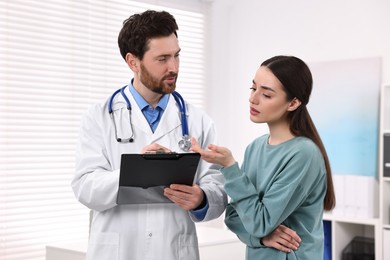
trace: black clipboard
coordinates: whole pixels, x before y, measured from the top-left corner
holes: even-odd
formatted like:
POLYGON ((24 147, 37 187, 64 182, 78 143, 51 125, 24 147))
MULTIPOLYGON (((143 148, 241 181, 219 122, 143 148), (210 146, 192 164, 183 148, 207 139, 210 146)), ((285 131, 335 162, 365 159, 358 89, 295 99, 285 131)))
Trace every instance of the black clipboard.
POLYGON ((200 153, 151 153, 149 154, 122 154, 121 160, 118 195, 117 198, 117 204, 134 204, 157 203, 171 203, 171 201, 162 194, 165 187, 171 184, 179 184, 192 185, 200 159, 200 153))

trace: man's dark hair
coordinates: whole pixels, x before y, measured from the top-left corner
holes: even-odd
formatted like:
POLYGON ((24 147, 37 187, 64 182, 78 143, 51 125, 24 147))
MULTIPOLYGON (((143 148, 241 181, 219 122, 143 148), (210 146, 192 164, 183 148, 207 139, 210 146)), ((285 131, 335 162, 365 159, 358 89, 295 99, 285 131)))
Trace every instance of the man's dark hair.
POLYGON ((123 22, 123 26, 118 37, 118 43, 121 55, 125 59, 127 53, 131 53, 136 57, 142 60, 145 53, 148 49, 149 40, 153 38, 164 37, 170 36, 173 32, 177 36, 178 26, 174 17, 169 13, 165 11, 158 11, 148 10, 139 14, 135 14, 131 16, 123 22))

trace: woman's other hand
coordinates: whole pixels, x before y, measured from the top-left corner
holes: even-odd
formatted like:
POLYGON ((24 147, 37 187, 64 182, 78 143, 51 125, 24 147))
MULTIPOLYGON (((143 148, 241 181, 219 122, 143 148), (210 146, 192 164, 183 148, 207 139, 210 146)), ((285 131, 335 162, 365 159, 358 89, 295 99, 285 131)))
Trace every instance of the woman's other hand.
POLYGON ((284 252, 289 252, 292 250, 297 250, 301 241, 301 239, 294 230, 291 229, 283 225, 279 225, 274 231, 262 239, 261 241, 264 246, 271 247, 284 252))

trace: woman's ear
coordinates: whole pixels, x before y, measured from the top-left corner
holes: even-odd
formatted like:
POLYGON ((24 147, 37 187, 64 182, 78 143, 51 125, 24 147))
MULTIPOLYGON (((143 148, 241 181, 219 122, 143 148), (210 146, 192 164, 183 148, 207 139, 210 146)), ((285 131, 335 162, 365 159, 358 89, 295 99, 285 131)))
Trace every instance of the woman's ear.
POLYGON ((299 99, 295 98, 293 98, 292 102, 291 100, 287 110, 289 111, 293 111, 297 109, 301 104, 301 101, 299 99))
POLYGON ((125 57, 126 62, 131 70, 134 72, 138 72, 139 68, 139 59, 132 54, 131 53, 127 53, 125 57))

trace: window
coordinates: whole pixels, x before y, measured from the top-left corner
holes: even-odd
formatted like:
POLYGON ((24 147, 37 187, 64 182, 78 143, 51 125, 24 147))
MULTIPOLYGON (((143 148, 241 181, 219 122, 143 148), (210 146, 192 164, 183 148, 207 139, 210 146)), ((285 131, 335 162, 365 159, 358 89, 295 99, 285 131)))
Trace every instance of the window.
POLYGON ((6 0, 0 2, 0 205, 0 260, 35 259, 45 259, 45 245, 69 241, 86 240, 88 236, 89 211, 75 199, 70 184, 74 171, 74 154, 81 116, 91 104, 107 98, 113 91, 129 82, 131 78, 131 72, 121 58, 117 45, 117 37, 123 21, 131 14, 149 9, 165 9, 174 15, 179 25, 179 42, 182 49, 178 91, 190 102, 199 107, 203 107, 204 65, 204 9, 199 1, 180 1, 167 7, 130 1, 76 0, 50 1, 6 0))

